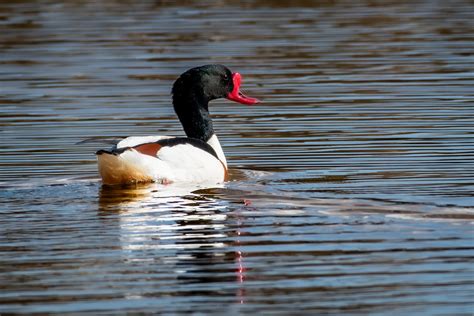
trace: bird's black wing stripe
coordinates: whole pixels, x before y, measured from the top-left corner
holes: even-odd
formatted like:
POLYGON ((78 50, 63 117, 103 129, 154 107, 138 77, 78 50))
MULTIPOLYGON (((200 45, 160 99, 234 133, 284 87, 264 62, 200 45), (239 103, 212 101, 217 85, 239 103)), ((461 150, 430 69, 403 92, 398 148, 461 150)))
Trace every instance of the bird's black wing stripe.
POLYGON ((162 146, 167 146, 171 147, 179 145, 188 144, 198 148, 207 152, 212 155, 218 159, 217 153, 215 151, 209 144, 198 139, 183 137, 178 137, 174 138, 169 138, 160 140, 156 142, 162 146))

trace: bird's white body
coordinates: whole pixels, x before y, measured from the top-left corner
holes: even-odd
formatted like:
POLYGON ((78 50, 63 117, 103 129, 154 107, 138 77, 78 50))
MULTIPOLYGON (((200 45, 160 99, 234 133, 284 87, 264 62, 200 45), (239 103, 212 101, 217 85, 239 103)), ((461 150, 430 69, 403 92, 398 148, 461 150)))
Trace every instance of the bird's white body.
POLYGON ((218 139, 214 134, 207 142, 214 150, 218 158, 207 151, 187 143, 170 146, 157 146, 156 154, 144 153, 140 151, 140 146, 148 144, 154 145, 161 140, 172 140, 174 137, 164 136, 129 137, 117 143, 116 150, 120 153, 103 153, 97 156, 99 172, 105 184, 118 184, 123 183, 146 182, 175 183, 173 182, 216 183, 224 182, 227 175, 227 163, 218 139))

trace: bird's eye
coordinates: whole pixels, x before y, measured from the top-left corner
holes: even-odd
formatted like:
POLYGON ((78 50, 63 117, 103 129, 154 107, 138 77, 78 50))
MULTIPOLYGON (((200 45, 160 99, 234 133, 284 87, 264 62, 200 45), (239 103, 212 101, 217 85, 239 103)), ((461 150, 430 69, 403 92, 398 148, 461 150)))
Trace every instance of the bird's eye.
POLYGON ((224 80, 228 80, 229 76, 226 74, 224 74, 223 77, 224 80))

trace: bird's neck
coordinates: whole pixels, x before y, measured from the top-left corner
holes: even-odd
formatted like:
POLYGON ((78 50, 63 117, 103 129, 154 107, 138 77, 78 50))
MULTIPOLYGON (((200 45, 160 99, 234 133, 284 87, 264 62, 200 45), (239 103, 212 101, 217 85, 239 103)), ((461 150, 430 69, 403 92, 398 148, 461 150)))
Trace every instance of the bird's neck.
POLYGON ((186 96, 181 95, 173 98, 173 103, 175 111, 182 125, 187 137, 192 138, 199 139, 206 142, 214 135, 213 124, 208 109, 208 100, 202 97, 198 97, 190 95, 186 96))
POLYGON ((214 132, 212 121, 208 109, 208 99, 197 97, 191 93, 184 96, 177 93, 173 95, 173 103, 175 111, 182 125, 187 137, 199 139, 209 144, 213 148, 217 155, 219 160, 223 163, 225 168, 227 168, 227 162, 219 141, 214 132))

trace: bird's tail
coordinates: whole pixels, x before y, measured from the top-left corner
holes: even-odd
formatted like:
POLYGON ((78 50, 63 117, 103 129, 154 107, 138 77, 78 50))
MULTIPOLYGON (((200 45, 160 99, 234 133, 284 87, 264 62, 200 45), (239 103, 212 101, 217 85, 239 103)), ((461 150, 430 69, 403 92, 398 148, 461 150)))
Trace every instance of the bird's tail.
POLYGON ((122 156, 125 151, 119 152, 114 152, 103 150, 99 150, 96 154, 98 161, 98 170, 104 184, 110 185, 119 184, 125 184, 141 182, 149 182, 154 180, 142 170, 130 162, 122 156))

